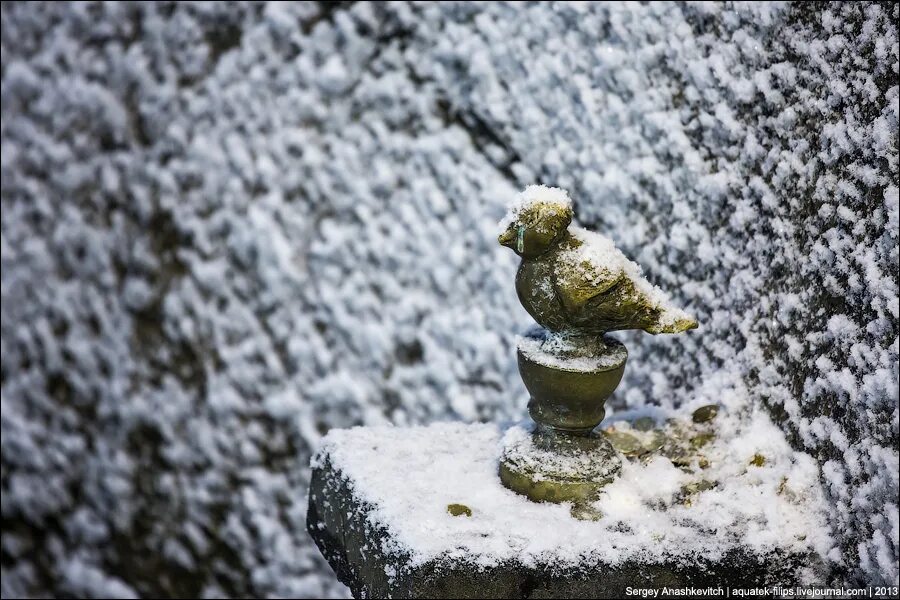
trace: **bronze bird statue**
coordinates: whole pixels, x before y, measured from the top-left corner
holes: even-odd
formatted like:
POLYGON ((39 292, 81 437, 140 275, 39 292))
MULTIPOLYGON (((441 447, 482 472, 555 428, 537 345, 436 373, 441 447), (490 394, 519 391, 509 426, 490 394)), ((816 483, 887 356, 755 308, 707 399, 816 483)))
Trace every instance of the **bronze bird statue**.
POLYGON ((697 321, 682 310, 672 305, 667 295, 643 277, 641 267, 624 256, 607 237, 572 224, 573 210, 567 192, 558 188, 533 185, 527 187, 512 204, 506 217, 501 223, 500 244, 512 248, 522 259, 516 278, 516 290, 523 307, 542 326, 552 331, 576 334, 601 334, 615 330, 640 329, 653 334, 682 332, 697 327, 697 321))

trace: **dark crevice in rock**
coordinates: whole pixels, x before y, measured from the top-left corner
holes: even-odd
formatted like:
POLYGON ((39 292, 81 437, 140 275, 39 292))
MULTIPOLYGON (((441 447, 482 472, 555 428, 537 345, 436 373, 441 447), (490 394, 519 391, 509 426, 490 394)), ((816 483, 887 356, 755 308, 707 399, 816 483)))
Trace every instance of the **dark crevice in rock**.
POLYGON ((349 1, 317 1, 316 3, 319 12, 313 17, 301 23, 301 29, 304 34, 310 34, 315 27, 321 22, 331 20, 334 14, 341 10, 346 10, 356 2, 351 0, 349 1))
POLYGON ((212 66, 210 70, 217 64, 222 55, 234 48, 240 45, 243 34, 243 30, 240 24, 235 22, 224 21, 205 31, 205 39, 209 47, 209 60, 212 66))
POLYGON ((512 168, 515 164, 523 162, 518 154, 508 142, 474 111, 460 111, 445 99, 438 99, 437 104, 437 113, 448 127, 456 126, 467 132, 472 142, 473 147, 505 178, 513 184, 517 186, 517 178, 512 168), (490 149, 497 149, 503 154, 503 158, 499 159, 496 152, 490 149))

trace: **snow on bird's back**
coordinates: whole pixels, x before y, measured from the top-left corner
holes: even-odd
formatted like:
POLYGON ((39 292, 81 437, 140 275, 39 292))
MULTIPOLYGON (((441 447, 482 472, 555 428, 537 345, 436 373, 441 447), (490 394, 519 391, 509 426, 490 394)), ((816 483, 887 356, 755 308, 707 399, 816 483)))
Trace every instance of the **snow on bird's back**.
POLYGON ((571 224, 568 231, 580 244, 566 251, 562 258, 582 280, 598 284, 621 273, 633 282, 635 288, 652 307, 660 311, 659 324, 664 327, 671 326, 681 320, 692 320, 691 316, 673 303, 669 295, 657 286, 649 282, 643 275, 641 266, 627 258, 615 245, 609 237, 571 224))

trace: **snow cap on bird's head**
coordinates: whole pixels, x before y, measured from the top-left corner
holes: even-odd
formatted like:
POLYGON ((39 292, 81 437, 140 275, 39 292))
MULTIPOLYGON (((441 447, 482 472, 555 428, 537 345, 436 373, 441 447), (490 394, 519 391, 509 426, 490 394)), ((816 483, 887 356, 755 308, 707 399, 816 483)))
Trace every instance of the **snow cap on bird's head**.
POLYGON ((507 230, 511 224, 518 222, 531 222, 539 220, 542 215, 551 216, 555 214, 568 215, 571 221, 572 211, 572 201, 565 189, 540 185, 529 185, 523 191, 516 195, 508 205, 505 217, 500 221, 499 226, 501 232, 507 230))
POLYGON ((506 216, 500 223, 501 232, 498 238, 498 242, 513 249, 522 256, 536 256, 546 251, 550 245, 571 223, 573 216, 572 201, 564 189, 531 184, 510 203, 506 216))

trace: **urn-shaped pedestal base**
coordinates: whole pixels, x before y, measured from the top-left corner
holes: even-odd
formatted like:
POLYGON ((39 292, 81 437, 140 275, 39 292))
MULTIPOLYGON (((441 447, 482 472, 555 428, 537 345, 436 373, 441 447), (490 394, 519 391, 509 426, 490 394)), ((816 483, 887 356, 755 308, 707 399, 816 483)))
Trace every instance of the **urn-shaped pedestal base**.
POLYGON ((529 413, 537 424, 534 428, 512 428, 507 433, 500 465, 500 478, 506 487, 536 501, 562 502, 569 501, 580 503, 595 497, 602 486, 612 481, 621 469, 621 460, 605 437, 592 431, 605 416, 605 402, 621 381, 628 353, 621 343, 609 337, 553 333, 537 328, 520 338, 517 350, 520 374, 530 394, 529 413))

